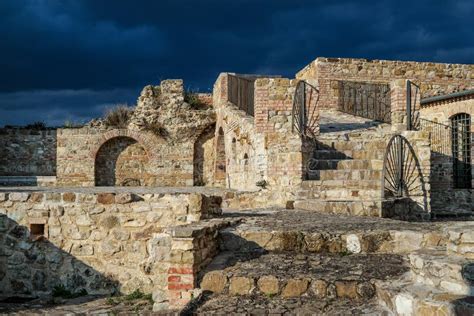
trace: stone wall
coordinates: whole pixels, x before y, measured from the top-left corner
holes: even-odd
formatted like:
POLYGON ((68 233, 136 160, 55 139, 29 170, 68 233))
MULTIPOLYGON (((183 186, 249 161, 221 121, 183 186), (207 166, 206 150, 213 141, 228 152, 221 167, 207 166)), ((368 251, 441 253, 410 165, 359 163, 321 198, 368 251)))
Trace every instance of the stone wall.
POLYGON ((2 128, 0 131, 0 176, 54 176, 56 173, 56 130, 52 129, 44 129, 44 130, 20 128, 2 128))
POLYGON ((142 292, 149 293, 167 286, 168 268, 160 264, 164 257, 169 258, 170 252, 160 252, 161 242, 160 237, 166 227, 189 224, 211 217, 220 212, 221 198, 195 193, 132 194, 88 193, 50 191, 29 193, 21 192, 0 193, 0 296, 35 295, 50 293, 54 286, 62 285, 68 290, 75 292, 85 290, 90 294, 108 294, 116 292, 129 293, 139 288, 142 292))
POLYGON ((57 181, 60 186, 79 186, 112 185, 112 177, 116 176, 115 185, 126 185, 126 179, 134 179, 139 181, 133 181, 128 185, 167 186, 193 186, 193 166, 194 144, 193 140, 183 143, 170 143, 150 132, 140 132, 128 130, 104 130, 86 127, 78 129, 58 129, 58 151, 57 181), (132 161, 125 160, 130 155, 134 156, 132 161), (126 144, 134 146, 123 146, 126 144))
POLYGON ((317 79, 321 96, 319 104, 323 108, 337 108, 338 88, 339 86, 338 81, 345 80, 349 81, 368 82, 389 83, 394 80, 399 79, 407 79, 411 80, 419 85, 421 90, 422 96, 426 97, 443 94, 474 88, 474 65, 462 64, 447 64, 424 62, 412 62, 358 59, 342 58, 327 58, 319 57, 295 75, 297 79, 317 79))
MULTIPOLYGON (((471 115, 471 132, 474 132, 474 99, 469 98, 465 99, 453 99, 425 104, 421 108, 420 113, 422 118, 434 123, 425 122, 422 129, 431 133, 432 151, 431 159, 432 163, 431 181, 432 185, 432 201, 433 209, 437 211, 446 211, 450 212, 463 211, 473 211, 474 194, 472 189, 455 189, 453 182, 453 167, 451 135, 451 131, 449 127, 451 124, 450 118, 455 115, 461 113, 466 113, 471 115), (443 129, 443 125, 448 127, 443 129), (436 123, 443 124, 438 126, 436 123)), ((471 169, 473 182, 472 187, 474 188, 474 149, 474 145, 471 145, 471 169)))
POLYGON ((214 184, 245 191, 258 189, 257 183, 266 187, 271 195, 278 192, 270 203, 282 204, 294 187, 301 183, 302 167, 301 141, 298 135, 291 132, 291 113, 293 96, 296 82, 280 78, 260 78, 255 80, 254 87, 254 109, 255 117, 249 116, 228 101, 227 92, 227 74, 221 74, 214 86, 214 104, 217 113, 216 134, 216 163, 215 176, 220 176, 219 170, 225 169, 224 181, 219 178, 214 184), (225 164, 223 168, 218 163, 221 159, 224 155, 225 164), (222 144, 225 150, 222 156, 222 144))

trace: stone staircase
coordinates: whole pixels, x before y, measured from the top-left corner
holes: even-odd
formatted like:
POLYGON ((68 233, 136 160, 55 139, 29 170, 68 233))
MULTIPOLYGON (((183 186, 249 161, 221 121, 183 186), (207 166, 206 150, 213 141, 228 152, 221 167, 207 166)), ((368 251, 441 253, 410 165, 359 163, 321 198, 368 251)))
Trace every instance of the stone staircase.
POLYGON ((339 214, 349 214, 363 216, 382 216, 382 179, 383 159, 387 144, 387 131, 388 125, 335 111, 321 112, 321 133, 316 140, 316 147, 308 163, 307 180, 302 183, 301 190, 298 194, 298 200, 294 202, 296 208, 339 214))
MULTIPOLYGON (((200 275, 198 283, 203 295, 190 311, 200 314, 235 314, 298 314, 337 315, 341 314, 374 315, 474 315, 474 236, 473 223, 409 223, 383 218, 364 218, 296 210, 285 210, 277 212, 260 212, 243 217, 238 225, 221 230, 218 235, 220 252, 200 275)), ((238 215, 231 213, 232 218, 238 215)))

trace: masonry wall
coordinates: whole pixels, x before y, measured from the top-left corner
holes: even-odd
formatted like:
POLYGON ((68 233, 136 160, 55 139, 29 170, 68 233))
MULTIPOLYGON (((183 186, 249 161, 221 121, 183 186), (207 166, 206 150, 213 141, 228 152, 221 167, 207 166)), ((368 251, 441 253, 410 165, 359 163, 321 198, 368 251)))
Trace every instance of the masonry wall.
POLYGON ((4 128, 0 130, 0 176, 54 176, 56 173, 56 130, 52 129, 39 130, 35 129, 17 128, 4 128))
MULTIPOLYGON (((431 155, 432 169, 431 173, 432 195, 433 210, 450 212, 455 211, 472 211, 474 203, 474 194, 472 189, 458 189, 454 188, 453 179, 453 165, 450 129, 434 128, 432 124, 427 124, 424 129, 432 134, 431 138, 433 151, 431 155)), ((451 126, 450 118, 459 113, 466 113, 471 115, 471 132, 474 132, 474 99, 469 97, 462 99, 454 99, 426 104, 420 109, 421 118, 447 126, 451 126)), ((471 139, 471 164, 472 180, 474 177, 474 146, 471 139)), ((474 187, 474 180, 471 186, 474 187)))
POLYGON ((193 171, 194 139, 186 142, 170 143, 150 132, 125 130, 106 130, 86 127, 78 129, 58 129, 57 170, 57 181, 59 186, 81 186, 110 185, 113 181, 117 185, 127 185, 125 179, 137 180, 128 185, 138 186, 193 186, 193 171), (117 154, 116 149, 107 151, 103 147, 118 138, 134 144, 135 150, 131 148, 122 146, 124 151, 131 151, 117 154), (117 175, 118 180, 111 181, 111 172, 117 175), (134 156, 131 162, 124 158, 129 155, 134 156), (105 152, 105 157, 101 157, 101 152, 105 152), (112 169, 116 170, 118 166, 117 173, 110 171, 112 169), (100 179, 96 183, 96 174, 100 179), (110 170, 108 173, 100 170, 110 170), (99 158, 98 165, 95 158, 99 158), (97 168, 99 173, 95 174, 97 168))
MULTIPOLYGON (((261 78, 256 80, 254 84, 254 107, 255 117, 248 116, 233 104, 227 101, 227 74, 221 74, 214 87, 214 104, 217 112, 216 135, 216 151, 219 151, 219 140, 224 139, 225 155, 225 181, 220 180, 215 184, 227 187, 246 191, 259 189, 257 183, 266 187, 266 194, 273 195, 274 199, 270 199, 271 203, 282 203, 290 198, 292 189, 301 183, 302 173, 302 166, 301 141, 298 135, 291 131, 291 113, 294 90, 296 82, 280 78, 261 78)), ((216 176, 218 172, 216 167, 216 176)))
POLYGON ((319 57, 295 75, 297 79, 317 79, 321 95, 319 104, 323 108, 337 108, 337 103, 339 92, 339 81, 343 80, 348 81, 368 82, 389 83, 394 80, 399 79, 409 79, 416 83, 420 86, 422 96, 426 97, 443 94, 474 88, 474 65, 460 64, 447 64, 424 62, 412 62, 358 59, 342 58, 327 58, 319 57))
POLYGON ((170 251, 164 252, 160 250, 163 245, 160 236, 166 227, 193 223, 220 213, 221 198, 194 193, 168 194, 131 194, 55 192, 51 191, 47 193, 26 193, 18 192, 0 193, 0 296, 36 295, 50 293, 54 287, 61 285, 71 292, 85 290, 90 294, 110 294, 115 292, 130 293, 138 289, 146 293, 167 289, 168 268, 161 263, 170 256, 170 251), (34 225, 43 225, 45 234, 39 235, 34 225))

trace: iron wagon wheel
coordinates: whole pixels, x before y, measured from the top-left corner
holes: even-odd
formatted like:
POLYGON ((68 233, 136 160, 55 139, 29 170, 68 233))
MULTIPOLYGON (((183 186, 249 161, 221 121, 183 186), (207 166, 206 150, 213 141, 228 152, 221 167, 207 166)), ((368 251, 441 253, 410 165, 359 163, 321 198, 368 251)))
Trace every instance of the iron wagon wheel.
POLYGON ((414 196, 419 196, 423 195, 423 207, 426 211, 426 193, 423 176, 417 156, 413 148, 406 138, 400 135, 395 135, 389 140, 384 156, 382 178, 382 198, 400 198, 414 196))

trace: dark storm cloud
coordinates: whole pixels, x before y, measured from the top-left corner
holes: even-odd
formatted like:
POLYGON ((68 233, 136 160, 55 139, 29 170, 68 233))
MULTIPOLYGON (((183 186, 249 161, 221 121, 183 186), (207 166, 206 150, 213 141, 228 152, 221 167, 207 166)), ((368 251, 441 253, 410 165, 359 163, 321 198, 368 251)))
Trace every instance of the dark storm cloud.
POLYGON ((149 83, 157 84, 162 78, 184 78, 187 85, 194 89, 209 90, 220 71, 279 74, 290 77, 317 56, 354 57, 470 63, 474 61, 473 1, 441 1, 431 0, 409 1, 383 1, 252 0, 219 1, 215 0, 135 0, 2 0, 0 4, 0 28, 2 35, 0 42, 0 110, 0 124, 29 122, 25 107, 40 109, 41 119, 52 122, 63 120, 67 115, 88 118, 96 115, 98 106, 104 103, 131 102, 137 98, 112 92, 116 89, 139 92, 139 87, 149 83), (66 104, 49 105, 48 95, 65 93, 66 104), (81 91, 92 91, 93 98, 80 98, 81 91), (12 96, 20 92, 23 97, 11 100, 12 96), (69 92, 78 90, 78 97, 71 96, 69 92))

